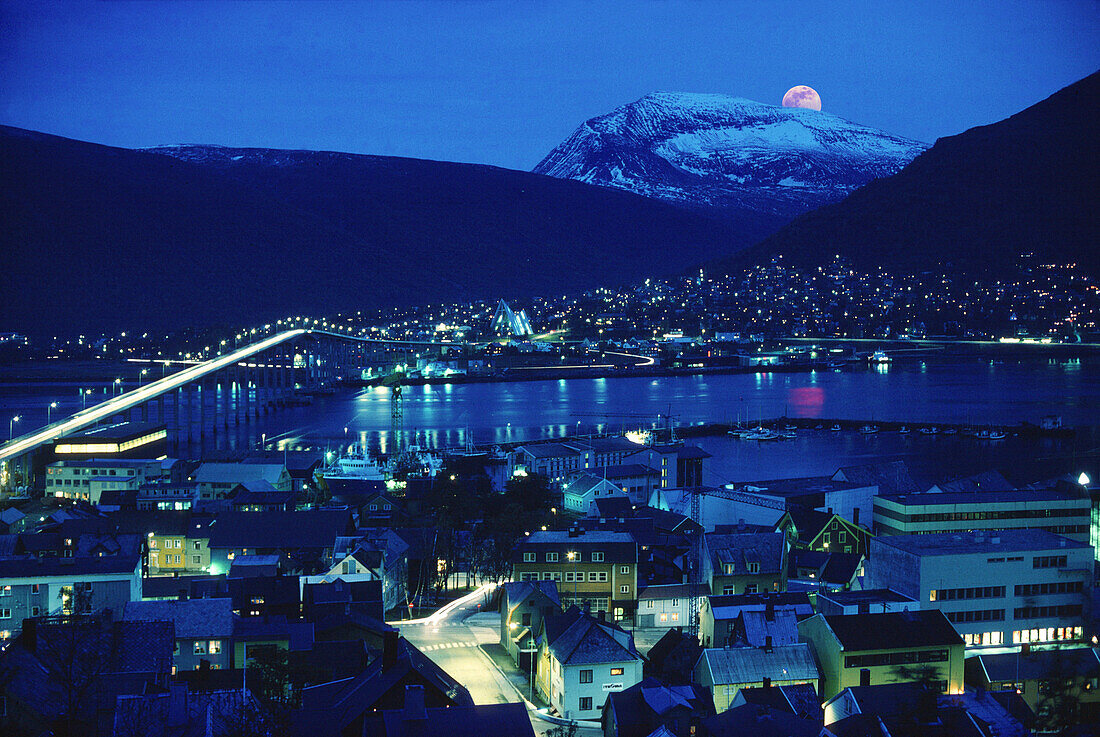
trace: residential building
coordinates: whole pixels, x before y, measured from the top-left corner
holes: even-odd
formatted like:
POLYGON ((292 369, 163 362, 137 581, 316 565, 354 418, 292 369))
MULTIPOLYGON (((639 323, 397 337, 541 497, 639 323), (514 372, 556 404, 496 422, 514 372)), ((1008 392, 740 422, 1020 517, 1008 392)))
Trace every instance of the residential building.
POLYGON ((832 553, 867 555, 869 548, 870 532, 857 524, 833 512, 826 512, 800 507, 790 508, 776 525, 777 529, 789 531, 793 538, 793 544, 801 549, 832 553))
POLYGON ((201 465, 192 473, 188 480, 197 483, 199 488, 199 498, 204 501, 215 500, 225 500, 236 487, 245 482, 262 480, 266 481, 276 489, 282 491, 289 491, 292 487, 292 480, 285 466, 277 463, 234 463, 208 462, 201 465))
POLYGON ((149 532, 146 539, 148 571, 150 576, 167 575, 195 575, 212 571, 209 545, 211 518, 181 513, 150 516, 148 524, 149 532))
POLYGON ((517 470, 541 474, 558 483, 563 483, 573 472, 623 464, 625 458, 638 450, 638 445, 619 436, 610 438, 572 439, 563 442, 537 443, 520 446, 513 453, 512 465, 517 470))
POLYGON ((705 647, 717 647, 726 646, 738 641, 744 620, 742 615, 746 612, 753 612, 765 614, 788 611, 794 614, 796 622, 814 615, 814 610, 806 593, 787 592, 776 594, 765 593, 724 596, 709 596, 705 598, 700 609, 700 640, 705 647))
POLYGON ((590 474, 586 472, 575 476, 565 484, 563 491, 563 507, 565 511, 584 516, 599 516, 595 512, 595 504, 597 500, 615 498, 628 499, 626 492, 614 483, 608 480, 590 474))
POLYGON ((171 622, 175 629, 175 640, 173 654, 173 671, 198 669, 206 662, 211 669, 227 669, 232 667, 232 643, 234 620, 232 600, 227 597, 170 601, 132 601, 126 605, 123 615, 124 621, 157 622, 171 622))
POLYGON ((542 627, 542 621, 547 617, 560 615, 562 611, 556 584, 552 581, 505 582, 500 587, 500 643, 509 653, 516 664, 523 670, 527 670, 532 666, 533 653, 537 648, 535 637, 542 627))
POLYGON ((511 737, 535 737, 534 727, 525 707, 522 703, 504 703, 448 707, 444 708, 425 708, 423 701, 423 686, 406 686, 405 705, 400 709, 381 711, 381 725, 376 721, 371 724, 371 734, 381 737, 423 737, 429 728, 433 734, 451 737, 486 737, 490 735, 507 735, 511 737))
POLYGON ((598 466, 585 472, 594 476, 608 480, 623 490, 633 505, 645 505, 655 487, 659 484, 660 476, 660 471, 643 463, 625 463, 614 465, 598 466))
POLYGON ((784 533, 770 533, 721 534, 705 532, 702 537, 702 576, 709 584, 713 594, 732 595, 744 593, 779 592, 786 590, 788 545, 784 533))
POLYGON ((642 659, 636 648, 632 636, 617 626, 587 614, 574 606, 563 615, 545 618, 538 636, 539 649, 536 663, 535 686, 541 696, 561 716, 567 719, 598 719, 609 693, 624 690, 639 682, 643 678, 642 659))
POLYGON ((673 735, 690 735, 693 723, 699 718, 713 714, 713 705, 710 693, 697 684, 668 685, 648 676, 630 688, 609 694, 601 716, 601 720, 605 737, 649 737, 662 727, 673 735))
POLYGON ((559 595, 564 607, 578 605, 594 612, 606 611, 617 621, 634 616, 638 586, 639 547, 633 536, 626 532, 573 528, 567 531, 537 531, 519 541, 513 553, 513 581, 554 581, 558 586, 559 595))
POLYGON ((965 640, 968 648, 995 647, 1083 642, 1085 635, 1085 606, 1089 600, 1093 569, 1093 552, 1090 545, 1038 529, 1006 530, 877 537, 872 541, 868 588, 887 588, 921 601, 921 608, 942 611, 965 640))
POLYGON ((237 485, 228 496, 229 506, 232 510, 240 512, 285 512, 294 511, 296 507, 297 491, 276 489, 269 481, 262 479, 253 479, 237 485))
POLYGON ((1086 489, 1076 484, 1060 483, 1048 488, 1030 489, 942 491, 881 496, 874 499, 874 526, 877 534, 884 535, 963 533, 982 530, 1025 529, 1040 529, 1082 542, 1089 543, 1091 501, 1086 489))
POLYGON ((329 569, 333 562, 333 543, 337 536, 351 534, 354 530, 350 514, 343 510, 312 510, 299 512, 227 512, 218 515, 215 523, 210 526, 211 571, 222 572, 228 570, 231 562, 237 555, 282 553, 286 556, 288 573, 301 572, 310 573, 329 569))
POLYGON ((639 591, 636 621, 636 626, 642 628, 652 627, 665 628, 691 626, 692 597, 696 600, 695 612, 699 612, 709 590, 705 584, 676 584, 648 585, 639 591))
POLYGON ((179 483, 157 482, 140 484, 137 489, 136 500, 137 510, 144 511, 156 510, 161 511, 187 511, 192 509, 199 496, 198 483, 179 483))
POLYGON ((805 642, 786 645, 757 647, 705 648, 694 669, 694 681, 710 691, 717 714, 723 712, 731 707, 741 688, 809 684, 817 690, 820 676, 812 651, 805 642))
POLYGON ((963 688, 964 647, 962 639, 941 612, 932 610, 882 614, 816 615, 798 623, 800 638, 812 646, 821 670, 821 696, 828 700, 848 687, 915 681, 933 682, 941 693, 960 693, 963 688))

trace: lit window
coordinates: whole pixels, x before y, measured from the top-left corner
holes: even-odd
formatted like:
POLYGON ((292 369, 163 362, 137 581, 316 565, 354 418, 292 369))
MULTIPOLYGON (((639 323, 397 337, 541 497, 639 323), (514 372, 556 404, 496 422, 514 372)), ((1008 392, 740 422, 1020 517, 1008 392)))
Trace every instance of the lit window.
POLYGON ((221 653, 221 640, 210 640, 209 643, 209 654, 213 655, 221 653))
POLYGON ((620 676, 624 674, 624 670, 622 667, 610 668, 610 676, 620 676))

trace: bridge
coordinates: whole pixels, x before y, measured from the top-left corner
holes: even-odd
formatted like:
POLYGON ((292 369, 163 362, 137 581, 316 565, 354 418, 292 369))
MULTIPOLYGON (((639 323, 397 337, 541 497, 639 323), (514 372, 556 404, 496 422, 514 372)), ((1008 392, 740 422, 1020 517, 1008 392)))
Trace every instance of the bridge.
POLYGON ((290 400, 296 390, 320 388, 360 370, 388 348, 433 347, 464 348, 463 344, 422 341, 402 341, 363 337, 322 330, 302 328, 284 331, 186 368, 123 393, 0 445, 0 480, 12 478, 13 471, 31 477, 35 454, 59 439, 115 419, 150 421, 174 425, 180 440, 192 441, 194 432, 200 436, 265 412, 290 400))

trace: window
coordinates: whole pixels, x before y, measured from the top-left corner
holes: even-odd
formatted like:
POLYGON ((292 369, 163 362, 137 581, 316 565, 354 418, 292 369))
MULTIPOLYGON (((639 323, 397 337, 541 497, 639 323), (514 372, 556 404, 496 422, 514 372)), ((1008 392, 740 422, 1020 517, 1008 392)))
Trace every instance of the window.
POLYGON ((668 617, 667 613, 661 613, 659 616, 659 621, 662 622, 666 622, 668 621, 668 617))
POLYGON ((678 612, 674 612, 670 615, 671 617, 672 622, 677 622, 679 618, 679 614, 678 612))
POLYGON ((206 641, 195 641, 194 644, 193 653, 197 655, 202 654, 206 654, 206 641))
POLYGON ((213 655, 221 653, 221 640, 210 640, 209 643, 209 654, 213 655))
POLYGON ((39 606, 33 606, 31 609, 31 613, 32 617, 36 617, 40 615, 40 611, 41 611, 39 606))
POLYGON ((583 669, 579 671, 579 682, 583 684, 586 683, 593 683, 593 670, 589 669, 583 669))
POLYGON ((523 562, 535 562, 536 558, 536 554, 533 552, 523 552, 523 562))
POLYGON ((195 556, 192 556, 194 565, 195 564, 200 564, 201 562, 201 556, 197 555, 193 555, 195 556))
POLYGON ((0 597, 10 597, 12 594, 12 587, 9 585, 5 585, 7 586, 0 587, 0 597))
POLYGON ((675 607, 679 605, 679 600, 675 598, 671 600, 671 607, 675 607))
POLYGON ((745 588, 744 593, 749 594, 754 593, 758 593, 758 584, 747 584, 745 588))
POLYGON ((734 595, 735 589, 733 585, 728 585, 723 586, 722 595, 734 595))
POLYGON ((528 628, 531 624, 531 617, 532 617, 531 613, 521 613, 521 625, 528 628))
POLYGON ((580 582, 584 580, 585 573, 579 572, 565 571, 565 582, 580 582))
POLYGON ((592 703, 593 699, 590 697, 581 697, 579 700, 579 709, 582 711, 588 711, 592 709, 592 703))
POLYGON ((559 554, 556 552, 546 552, 546 562, 550 563, 554 562, 558 562, 559 558, 559 554))
POLYGON ((627 575, 630 573, 630 567, 627 565, 623 565, 621 566, 620 567, 620 574, 627 575))
POLYGON ((608 578, 608 575, 606 571, 601 572, 589 572, 588 577, 589 582, 607 582, 608 578))
POLYGON ((620 588, 620 593, 629 593, 630 588, 629 585, 621 585, 620 588))
POLYGON ((592 554, 592 562, 604 562, 604 552, 594 551, 592 554))
POLYGON ((198 541, 194 541, 193 544, 193 549, 198 550, 200 549, 200 542, 198 541))
POLYGON ((748 572, 754 574, 759 573, 760 569, 760 564, 757 562, 751 562, 747 564, 748 572))
POLYGON ((40 584, 35 583, 37 584, 32 584, 31 591, 32 594, 38 594, 40 591, 40 584))
POLYGON ((1067 556, 1063 555, 1059 556, 1038 556, 1033 559, 1033 568, 1047 568, 1051 567, 1062 568, 1066 567, 1067 563, 1067 556))
POLYGON ((610 676, 620 676, 624 674, 624 669, 621 667, 610 668, 610 676))
POLYGON ((10 619, 12 616, 10 608, 0 608, 0 619, 10 619))

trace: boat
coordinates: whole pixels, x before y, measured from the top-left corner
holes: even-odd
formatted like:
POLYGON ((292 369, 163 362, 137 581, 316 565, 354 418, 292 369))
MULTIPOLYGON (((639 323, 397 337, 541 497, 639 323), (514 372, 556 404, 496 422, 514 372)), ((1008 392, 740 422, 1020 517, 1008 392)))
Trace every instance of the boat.
POLYGON ((830 429, 831 431, 836 432, 840 431, 842 427, 838 424, 834 424, 830 429))
POLYGON ((865 434, 871 434, 878 433, 879 429, 877 425, 865 424, 860 429, 860 433, 865 434))
POLYGON ((892 362, 893 359, 886 354, 885 351, 877 350, 869 357, 869 362, 873 364, 884 364, 892 362))
POLYGON ((786 431, 777 433, 779 440, 792 440, 796 439, 797 435, 794 431, 786 431))
POLYGON ((379 464, 377 460, 368 456, 364 453, 350 454, 337 459, 331 466, 322 472, 322 477, 327 480, 376 480, 383 481, 387 480, 387 467, 383 464, 379 464))
POLYGON ((898 429, 899 434, 908 434, 912 431, 906 426, 903 426, 898 429))
POLYGON ((820 431, 824 429, 824 426, 820 424, 819 424, 814 427, 815 432, 816 431, 820 431))
POLYGON ((796 425, 787 423, 789 424, 784 425, 783 429, 787 432, 794 432, 798 429, 796 425))
POLYGON ((938 428, 934 426, 924 427, 920 429, 920 434, 933 435, 938 433, 938 428))
POLYGON ((943 429, 943 434, 946 435, 954 435, 958 433, 958 430, 955 428, 948 428, 944 430, 943 429))
POLYGON ((742 439, 761 441, 774 441, 780 439, 780 435, 761 426, 759 426, 741 435, 742 439))
POLYGON ((827 364, 829 369, 840 370, 844 368, 846 364, 844 361, 832 361, 827 364))
POLYGON ((989 432, 988 439, 993 441, 1002 440, 1007 437, 1006 433, 1000 430, 994 430, 989 432))

